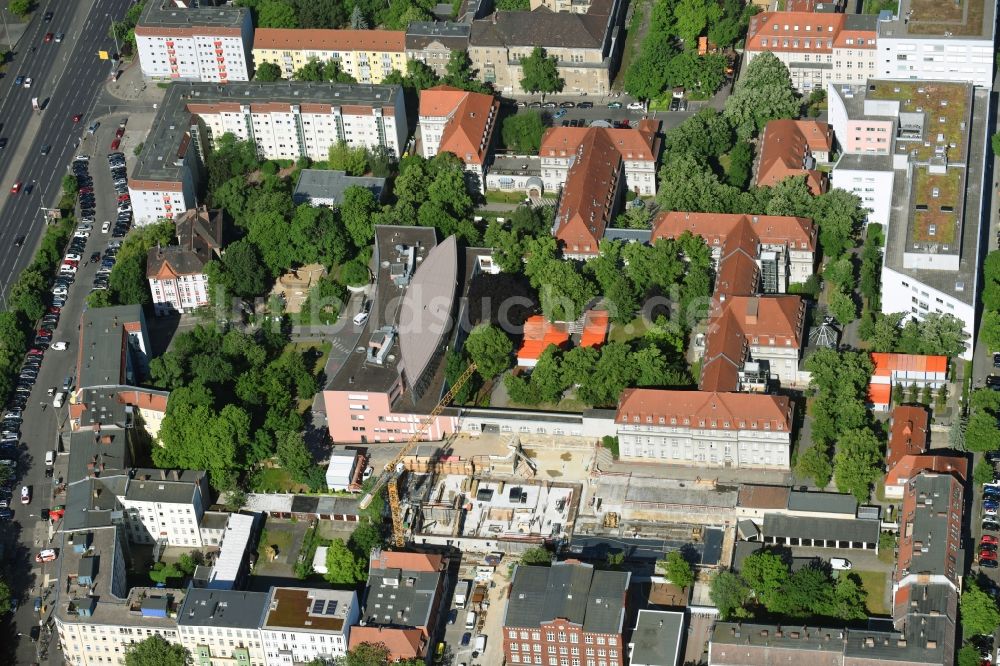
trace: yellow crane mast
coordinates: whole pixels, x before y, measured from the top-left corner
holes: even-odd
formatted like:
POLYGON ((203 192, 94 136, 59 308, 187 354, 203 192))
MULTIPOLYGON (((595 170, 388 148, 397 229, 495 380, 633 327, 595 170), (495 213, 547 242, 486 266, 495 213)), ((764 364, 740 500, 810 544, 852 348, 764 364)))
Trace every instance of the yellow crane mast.
POLYGON ((366 509, 383 486, 387 485, 393 533, 392 537, 395 547, 402 548, 405 544, 405 534, 403 526, 402 512, 397 482, 404 469, 402 461, 448 404, 452 401, 455 395, 471 377, 476 369, 476 363, 471 363, 464 372, 456 379, 440 401, 420 423, 414 431, 410 438, 402 447, 395 457, 386 465, 369 492, 359 503, 359 509, 366 509))

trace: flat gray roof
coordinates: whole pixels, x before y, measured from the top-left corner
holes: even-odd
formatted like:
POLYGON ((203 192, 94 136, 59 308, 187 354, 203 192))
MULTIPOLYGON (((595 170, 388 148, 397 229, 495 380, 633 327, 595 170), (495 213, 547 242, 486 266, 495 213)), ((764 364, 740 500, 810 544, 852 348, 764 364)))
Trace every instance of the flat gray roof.
POLYGON ((413 50, 426 48, 429 44, 436 41, 450 48, 457 47, 466 48, 471 30, 471 25, 468 23, 437 21, 431 22, 412 22, 407 26, 405 38, 406 48, 413 50))
POLYGON ((334 204, 342 203, 344 193, 347 188, 355 186, 370 190, 380 200, 385 187, 386 178, 358 176, 348 176, 345 171, 310 169, 302 169, 293 194, 293 199, 297 204, 306 203, 313 199, 332 199, 334 204))
POLYGON ((538 627, 541 623, 562 618, 579 625, 587 632, 611 634, 622 633, 625 597, 631 573, 597 570, 590 564, 558 562, 549 567, 516 565, 504 621, 504 627, 538 627))
POLYGON ((269 594, 262 592, 247 592, 243 591, 198 589, 192 588, 186 596, 177 617, 178 626, 206 626, 230 628, 253 629, 260 627, 269 601, 269 594))
POLYGON ((149 0, 146 5, 138 22, 138 26, 149 27, 176 28, 187 28, 195 26, 234 27, 240 27, 247 19, 249 9, 230 5, 210 6, 212 2, 203 2, 204 6, 193 8, 180 8, 171 0, 149 0))
POLYGON ((172 82, 160 106, 130 177, 134 180, 180 182, 182 169, 178 153, 192 125, 192 114, 187 108, 188 103, 209 104, 226 103, 248 105, 260 103, 284 103, 292 105, 307 103, 328 104, 332 107, 348 105, 394 108, 398 96, 402 94, 402 86, 319 83, 291 81, 280 81, 271 83, 251 82, 231 82, 224 85, 200 82, 172 82))
POLYGON ((80 326, 77 375, 75 385, 80 388, 125 384, 129 384, 128 369, 131 364, 128 353, 122 354, 127 347, 124 325, 139 322, 145 322, 141 307, 136 305, 128 305, 103 308, 89 308, 83 312, 80 326))
POLYGON ((412 571, 395 568, 370 570, 362 616, 367 626, 422 627, 430 627, 431 615, 438 600, 436 596, 437 587, 442 575, 440 571, 412 571))
POLYGON ((875 171, 893 171, 893 159, 891 155, 876 155, 853 153, 849 153, 841 156, 834 168, 833 176, 835 181, 837 169, 853 169, 875 171))
POLYGON ((787 507, 789 511, 827 513, 838 513, 852 516, 856 515, 858 502, 852 495, 839 493, 798 491, 793 490, 789 492, 787 507))
POLYGON ((908 491, 917 494, 912 522, 906 524, 911 528, 906 547, 913 551, 907 573, 939 575, 952 579, 961 575, 964 558, 963 553, 960 549, 955 558, 957 564, 950 559, 948 535, 961 530, 962 525, 961 516, 952 521, 952 491, 955 480, 951 475, 920 473, 910 480, 908 491))
POLYGON ((792 516, 776 513, 768 513, 764 515, 762 532, 765 538, 774 537, 780 538, 784 537, 812 539, 820 539, 869 543, 878 543, 880 522, 876 520, 846 519, 792 516))
POLYGON ((630 644, 631 651, 630 663, 646 666, 676 666, 680 663, 678 659, 685 622, 684 612, 662 611, 643 609, 639 611, 637 621, 630 644))
POLYGON ((978 38, 992 41, 995 18, 995 0, 965 0, 961 2, 943 2, 939 0, 899 0, 898 10, 889 21, 879 21, 879 37, 935 38, 973 39, 978 38))

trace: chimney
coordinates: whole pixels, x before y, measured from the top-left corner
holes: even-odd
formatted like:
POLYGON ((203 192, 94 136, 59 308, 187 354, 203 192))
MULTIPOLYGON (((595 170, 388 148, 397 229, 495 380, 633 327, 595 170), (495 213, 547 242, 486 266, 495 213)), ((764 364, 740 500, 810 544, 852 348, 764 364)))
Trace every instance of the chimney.
POLYGON ((745 321, 748 324, 758 324, 759 297, 754 296, 748 299, 747 304, 746 318, 745 321))

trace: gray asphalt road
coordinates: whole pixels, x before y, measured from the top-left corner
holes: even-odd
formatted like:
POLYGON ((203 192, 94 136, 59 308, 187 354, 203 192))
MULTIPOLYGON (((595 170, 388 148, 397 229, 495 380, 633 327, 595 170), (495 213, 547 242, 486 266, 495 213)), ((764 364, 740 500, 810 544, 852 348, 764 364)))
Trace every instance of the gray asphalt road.
POLYGON ((62 177, 76 149, 74 143, 90 123, 88 115, 110 72, 109 62, 98 60, 98 50, 115 50, 107 34, 111 19, 122 19, 130 0, 97 0, 69 3, 48 0, 40 3, 6 70, 6 75, 0 82, 0 122, 3 126, 0 132, 9 142, 0 160, 0 247, 12 247, 16 236, 25 235, 27 240, 19 252, 7 252, 0 259, 0 288, 5 289, 29 261, 42 229, 40 206, 54 204, 58 197, 62 177), (65 32, 63 43, 44 43, 45 32, 65 32), (14 87, 17 75, 31 76, 34 81, 30 89, 14 87), (10 188, 17 180, 31 186, 31 191, 10 195, 10 188), (42 112, 32 112, 31 101, 33 97, 49 101, 42 112), (45 24, 41 19, 45 11, 54 11, 54 19, 45 24), (51 145, 51 151, 46 157, 40 154, 43 145, 51 145), (79 124, 72 123, 72 116, 78 113, 84 116, 79 124))

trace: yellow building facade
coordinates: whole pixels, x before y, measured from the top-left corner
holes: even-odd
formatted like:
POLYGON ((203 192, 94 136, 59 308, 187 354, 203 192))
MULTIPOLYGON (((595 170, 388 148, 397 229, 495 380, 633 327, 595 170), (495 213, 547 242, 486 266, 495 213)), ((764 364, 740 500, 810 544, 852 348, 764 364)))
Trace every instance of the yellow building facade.
POLYGON ((295 73, 314 58, 322 62, 335 61, 340 64, 341 70, 353 77, 359 83, 379 84, 393 69, 406 73, 405 31, 383 30, 284 29, 258 28, 255 32, 253 55, 255 68, 259 68, 263 63, 270 63, 279 67, 282 78, 291 79, 295 73))

